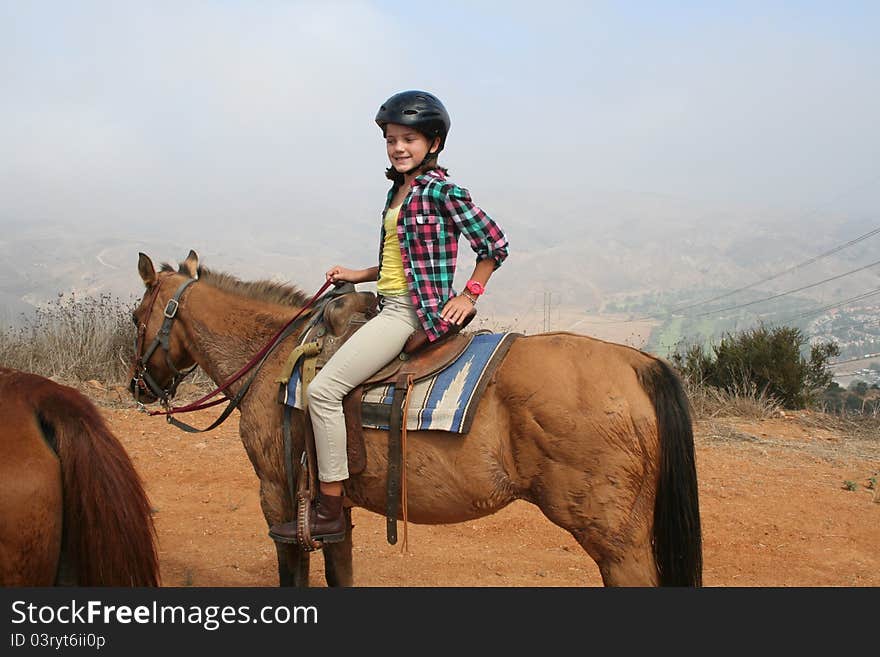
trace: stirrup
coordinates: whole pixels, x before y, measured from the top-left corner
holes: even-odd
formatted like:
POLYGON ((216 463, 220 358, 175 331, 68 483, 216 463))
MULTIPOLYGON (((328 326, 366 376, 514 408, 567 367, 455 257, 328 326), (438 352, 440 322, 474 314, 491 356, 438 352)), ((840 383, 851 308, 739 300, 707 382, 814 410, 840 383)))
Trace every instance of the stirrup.
POLYGON ((279 543, 299 545, 304 551, 314 551, 322 548, 324 544, 338 543, 345 540, 347 527, 341 532, 330 534, 320 534, 312 535, 310 531, 311 525, 311 515, 315 510, 308 492, 303 491, 297 495, 297 510, 295 519, 296 527, 296 533, 294 537, 280 536, 273 533, 270 528, 269 535, 273 540, 279 543))
MULTIPOLYGON (((341 542, 345 540, 345 532, 335 534, 317 535, 310 538, 315 543, 320 544, 310 549, 320 549, 321 545, 337 543, 341 542)), ((302 542, 297 538, 283 537, 275 534, 269 530, 268 534, 275 542, 287 544, 299 544, 302 542)))

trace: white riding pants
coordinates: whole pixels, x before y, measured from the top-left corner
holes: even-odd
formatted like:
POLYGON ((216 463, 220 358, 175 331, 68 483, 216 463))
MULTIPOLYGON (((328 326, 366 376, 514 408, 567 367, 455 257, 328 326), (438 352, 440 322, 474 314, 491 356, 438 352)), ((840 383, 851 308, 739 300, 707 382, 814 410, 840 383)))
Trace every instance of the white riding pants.
POLYGON ((319 371, 307 389, 308 406, 314 432, 319 480, 323 482, 343 481, 349 477, 347 457, 347 439, 342 399, 353 389, 398 356, 410 335, 421 327, 409 295, 384 297, 382 310, 351 336, 319 371))

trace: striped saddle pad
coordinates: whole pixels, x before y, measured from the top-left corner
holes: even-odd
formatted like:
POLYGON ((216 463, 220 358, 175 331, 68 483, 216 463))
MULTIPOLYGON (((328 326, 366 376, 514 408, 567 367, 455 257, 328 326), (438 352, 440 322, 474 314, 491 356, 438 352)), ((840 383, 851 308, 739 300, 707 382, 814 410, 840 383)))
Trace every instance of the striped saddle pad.
MULTIPOLYGON (((481 395, 514 339, 520 335, 516 333, 477 333, 463 353, 447 367, 430 376, 415 382, 408 405, 407 430, 438 430, 463 434, 469 431, 481 395)), ((379 385, 364 388, 362 421, 363 427, 388 430, 388 422, 395 385, 379 385)), ((297 366, 290 379, 286 393, 285 404, 301 409, 301 367, 297 366)))

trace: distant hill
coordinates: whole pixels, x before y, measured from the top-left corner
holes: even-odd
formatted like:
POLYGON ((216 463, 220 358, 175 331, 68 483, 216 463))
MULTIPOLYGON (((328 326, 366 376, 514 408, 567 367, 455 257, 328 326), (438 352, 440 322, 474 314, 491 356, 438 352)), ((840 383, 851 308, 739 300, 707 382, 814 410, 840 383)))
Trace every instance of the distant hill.
MULTIPOLYGON (((491 281, 489 293, 481 303, 481 314, 505 318, 542 317, 546 293, 550 293, 551 313, 599 314, 626 299, 673 295, 679 301, 705 299, 706 290, 729 290, 766 277, 870 230, 866 223, 826 214, 807 219, 795 213, 714 206, 664 196, 645 194, 608 194, 585 197, 579 190, 561 190, 553 197, 512 196, 503 190, 488 190, 479 200, 503 226, 511 241, 511 256, 491 281)), ((376 260, 379 212, 345 210, 328 206, 323 215, 293 218, 280 229, 253 222, 219 228, 168 223, 145 226, 120 222, 114 229, 97 231, 47 223, 6 225, 0 247, 0 302, 7 315, 45 301, 62 292, 140 296, 141 287, 136 268, 138 250, 149 254, 157 266, 167 260, 177 263, 194 247, 206 265, 248 279, 271 278, 297 284, 309 293, 322 283, 324 270, 335 262, 366 267, 376 260)), ((756 295, 773 293, 836 275, 871 261, 879 249, 868 241, 754 290, 756 295)), ((826 304, 879 286, 878 272, 868 271, 804 293, 805 298, 826 304)), ((460 244, 457 284, 460 288, 470 273, 474 257, 464 239, 460 244)))

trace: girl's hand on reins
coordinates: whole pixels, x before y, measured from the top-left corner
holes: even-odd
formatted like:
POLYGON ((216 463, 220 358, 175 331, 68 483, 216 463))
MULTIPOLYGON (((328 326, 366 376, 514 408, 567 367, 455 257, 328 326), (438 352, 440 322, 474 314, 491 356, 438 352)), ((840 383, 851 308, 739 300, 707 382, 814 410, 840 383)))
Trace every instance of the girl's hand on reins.
POLYGON ((327 280, 332 282, 337 285, 347 282, 353 282, 352 280, 354 276, 354 271, 338 265, 335 265, 328 270, 325 275, 327 280))
POLYGON ((458 325, 462 324, 464 320, 471 311, 474 305, 468 298, 463 295, 459 295, 454 297, 445 305, 440 314, 441 318, 454 324, 458 325))

